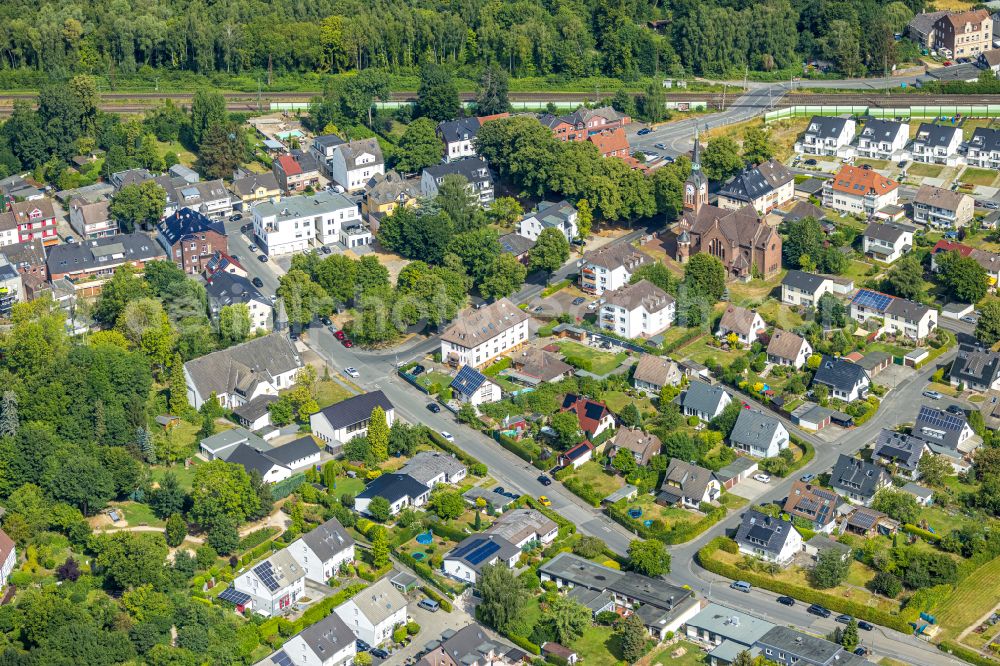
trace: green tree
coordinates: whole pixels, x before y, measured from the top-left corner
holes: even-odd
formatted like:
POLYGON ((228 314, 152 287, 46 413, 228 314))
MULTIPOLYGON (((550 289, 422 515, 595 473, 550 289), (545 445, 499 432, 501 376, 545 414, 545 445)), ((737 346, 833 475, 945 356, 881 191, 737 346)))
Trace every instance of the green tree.
POLYGON ((480 620, 498 632, 506 634, 522 619, 522 613, 526 605, 528 598, 522 579, 514 574, 504 563, 484 566, 477 583, 477 587, 481 600, 478 608, 480 620))
POLYGON ((642 416, 639 411, 634 402, 628 402, 618 415, 623 425, 632 428, 642 426, 642 416))
POLYGON ((124 590, 150 583, 155 589, 163 579, 165 572, 164 565, 168 550, 162 533, 115 532, 94 537, 93 545, 96 556, 95 563, 98 569, 104 572, 106 581, 114 588, 124 590))
POLYGON ((195 145, 200 145, 210 128, 224 125, 227 120, 226 102, 222 94, 215 91, 199 90, 193 95, 191 110, 191 134, 195 145))
POLYGON ((724 182, 737 173, 744 167, 744 162, 740 154, 739 147, 734 140, 728 137, 718 137, 709 140, 701 157, 701 164, 706 177, 713 181, 724 182))
POLYGON ((475 196, 469 187, 469 181, 462 174, 448 174, 443 178, 432 206, 445 213, 452 221, 456 232, 460 233, 476 229, 485 221, 485 217, 475 196))
POLYGON ((240 538, 234 521, 229 515, 221 515, 214 522, 208 532, 207 543, 217 552, 226 555, 238 549, 240 538))
POLYGON ((315 283, 307 273, 299 269, 292 269, 279 278, 279 286, 277 290, 277 295, 283 302, 290 324, 301 326, 307 326, 317 316, 322 313, 327 300, 327 295, 319 285, 315 283))
POLYGON ((845 580, 849 572, 850 566, 850 560, 845 560, 840 552, 834 549, 820 550, 816 563, 809 572, 810 582, 819 589, 827 589, 835 587, 845 580))
POLYGON ((550 418, 550 427, 555 431, 557 444, 561 449, 565 450, 582 441, 583 435, 580 429, 579 421, 577 415, 573 412, 568 411, 556 413, 550 418))
POLYGON ((946 458, 942 456, 925 453, 919 460, 917 466, 917 471, 921 480, 924 484, 939 488, 943 487, 945 478, 953 473, 953 468, 946 458))
POLYGON ((370 416, 367 434, 368 443, 373 455, 378 463, 388 459, 389 437, 389 428, 386 422, 386 415, 382 407, 376 406, 373 410, 370 416))
POLYGON ((236 524, 240 524, 257 511, 260 505, 260 501, 252 486, 250 478, 243 467, 217 459, 197 466, 192 481, 190 519, 195 522, 207 526, 214 525, 221 517, 226 516, 236 524))
POLYGON ((434 513, 443 520, 452 520, 457 518, 465 511, 465 504, 463 498, 458 492, 452 491, 440 491, 433 495, 431 502, 434 513))
POLYGON ((1000 340, 1000 301, 988 301, 980 307, 980 315, 976 324, 975 333, 976 337, 986 345, 991 346, 1000 340))
POLYGON ((139 184, 128 184, 113 195, 109 208, 109 213, 118 222, 120 230, 124 233, 132 233, 137 226, 151 224, 159 220, 163 215, 166 204, 166 191, 154 181, 148 180, 139 184))
POLYGON ((953 251, 935 257, 940 282, 954 299, 967 303, 977 303, 984 298, 988 289, 988 277, 984 268, 974 259, 970 257, 964 257, 953 251))
POLYGON ((184 540, 187 534, 187 526, 182 516, 178 513, 174 513, 168 518, 165 528, 165 539, 168 546, 173 547, 179 546, 184 540))
POLYGON ((211 178, 229 178, 235 170, 248 160, 250 153, 247 137, 242 127, 235 125, 218 124, 213 125, 207 129, 199 146, 197 165, 198 171, 204 176, 211 178))
POLYGON ((628 663, 635 663, 646 653, 648 638, 648 634, 642 621, 636 613, 632 613, 622 620, 618 621, 615 632, 619 639, 623 659, 628 663))
POLYGON ((487 216, 490 223, 505 228, 509 228, 519 221, 523 215, 523 209, 520 203, 516 198, 508 196, 498 196, 494 201, 487 212, 487 216))
POLYGON ((750 164, 759 164, 773 158, 775 153, 775 148, 769 131, 763 125, 754 125, 745 130, 743 136, 743 146, 742 153, 744 162, 750 164))
POLYGON ((685 266, 684 283, 688 291, 704 299, 709 303, 719 302, 726 288, 726 276, 725 269, 721 262, 713 256, 706 253, 699 253, 690 258, 685 266))
POLYGON ((593 211, 589 202, 585 199, 580 199, 577 203, 577 238, 584 242, 591 232, 593 224, 593 211))
POLYGON ((651 538, 651 540, 633 540, 629 545, 628 550, 629 564, 634 571, 647 576, 657 577, 670 573, 671 557, 663 542, 651 538))
POLYGON ((887 572, 878 572, 867 585, 874 592, 892 599, 897 597, 902 590, 902 584, 899 578, 891 573, 887 572))
POLYGON ((381 526, 374 527, 370 536, 371 540, 371 546, 372 564, 377 569, 381 569, 389 564, 390 560, 389 553, 389 541, 388 532, 385 527, 381 526))
POLYGON ((728 438, 732 432, 743 408, 741 402, 737 401, 731 401, 718 416, 711 421, 711 427, 721 433, 723 437, 728 438))
POLYGON ((507 73, 493 61, 484 68, 479 81, 479 87, 475 102, 476 112, 478 116, 490 116, 508 112, 510 107, 508 96, 509 83, 507 73))
POLYGON ((452 119, 457 116, 461 107, 458 94, 458 90, 448 70, 442 66, 432 63, 426 63, 421 67, 416 110, 417 115, 427 117, 438 122, 452 119))
POLYGON ((550 274, 562 266, 569 259, 569 244, 565 236, 559 229, 551 228, 545 228, 540 234, 534 246, 528 253, 528 270, 533 272, 540 270, 550 274))
POLYGON ((550 603, 544 616, 543 623, 558 643, 565 645, 569 644, 581 637, 591 623, 591 613, 589 609, 573 597, 559 595, 550 603))
POLYGON ((219 333, 223 343, 227 345, 237 344, 246 340, 251 330, 251 321, 249 308, 246 303, 232 303, 221 308, 219 312, 219 333))
POLYGON ((918 300, 923 293, 924 288, 923 281, 923 269, 918 255, 910 253, 905 255, 893 264, 887 273, 883 287, 888 293, 907 299, 918 300))
POLYGON ((72 446, 47 457, 41 473, 40 484, 53 499, 65 502, 78 508, 86 515, 91 515, 105 506, 115 495, 114 479, 104 465, 95 458, 76 447, 72 446))
POLYGON ((345 115, 354 122, 366 122, 368 127, 373 127, 372 110, 375 101, 387 101, 391 98, 390 77, 386 72, 372 68, 362 69, 356 76, 348 79, 344 85, 340 100, 345 115))
POLYGON ((187 398, 187 388, 183 365, 180 355, 175 353, 170 366, 170 372, 168 385, 169 397, 169 405, 170 413, 174 415, 181 415, 185 413, 191 408, 187 398))
POLYGON ((497 299, 511 296, 522 286, 527 275, 527 269, 515 256, 509 253, 503 253, 497 256, 489 273, 480 285, 480 292, 483 297, 497 299))
POLYGON ((441 160, 444 150, 444 145, 441 139, 437 136, 435 123, 430 118, 418 118, 407 127, 399 141, 398 149, 396 153, 396 168, 403 172, 412 173, 420 172, 423 168, 438 164, 441 160))
POLYGON ((794 222, 787 223, 787 236, 782 246, 782 251, 785 263, 791 266, 799 268, 803 268, 803 257, 817 258, 823 251, 823 232, 819 222, 814 217, 806 217, 794 222))
POLYGON ((0 399, 0 437, 11 437, 17 434, 19 427, 18 404, 18 399, 17 394, 13 391, 9 389, 2 392, 0 399))
POLYGON ((670 294, 676 295, 678 291, 679 281, 675 274, 671 271, 663 264, 659 262, 651 262, 641 266, 633 272, 629 283, 634 284, 642 280, 647 280, 670 294))
POLYGON ((391 507, 387 499, 381 496, 376 496, 368 503, 367 512, 376 522, 384 522, 388 520, 391 514, 391 507))
POLYGON ((878 490, 872 501, 872 508, 881 511, 900 523, 915 523, 920 512, 920 508, 912 494, 890 487, 878 490))
POLYGON ((857 647, 859 642, 858 629, 858 624, 856 619, 852 617, 845 628, 843 632, 841 643, 845 650, 852 651, 857 647))
POLYGON ((173 471, 167 471, 160 480, 158 488, 151 491, 149 497, 149 503, 155 515, 160 518, 166 518, 174 514, 183 511, 186 500, 186 495, 173 471))
POLYGON ((612 459, 612 467, 617 471, 624 476, 628 476, 636 470, 638 466, 635 460, 633 453, 627 449, 621 448, 616 453, 612 459))

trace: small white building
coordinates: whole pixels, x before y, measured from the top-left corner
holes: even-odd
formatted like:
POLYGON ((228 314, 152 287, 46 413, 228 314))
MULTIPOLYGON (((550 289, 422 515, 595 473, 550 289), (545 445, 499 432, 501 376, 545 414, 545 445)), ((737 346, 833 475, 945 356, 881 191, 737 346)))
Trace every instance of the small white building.
POLYGON ((796 152, 820 156, 836 156, 851 144, 855 136, 856 122, 850 117, 840 117, 814 116, 810 121, 801 141, 795 144, 796 152))
POLYGON ((2 530, 0 530, 0 587, 5 587, 9 581, 9 577, 13 570, 17 560, 16 549, 14 541, 2 530))
POLYGON ((873 221, 868 224, 863 234, 863 251, 865 255, 884 263, 892 263, 913 249, 913 235, 916 229, 909 225, 893 222, 882 223, 882 222, 873 221))
POLYGON ((958 151, 963 141, 962 128, 955 126, 949 126, 932 123, 921 123, 911 146, 911 153, 913 160, 917 162, 956 166, 964 160, 958 151))
POLYGON ((701 421, 708 422, 718 416, 732 400, 730 396, 721 385, 710 385, 701 381, 691 381, 681 400, 682 410, 685 416, 697 416, 701 421))
POLYGON ((381 407, 384 411, 387 424, 390 428, 395 420, 395 411, 393 405, 380 389, 352 397, 324 408, 310 416, 310 425, 313 434, 324 442, 329 450, 337 451, 352 438, 358 436, 366 436, 372 411, 377 407, 381 407))
POLYGON ((558 202, 542 201, 535 212, 525 214, 519 222, 518 234, 535 242, 543 230, 547 228, 556 228, 565 236, 568 242, 572 242, 578 235, 577 223, 578 213, 576 208, 566 200, 558 202))
POLYGON ((253 610, 266 617, 270 617, 289 612, 297 600, 305 594, 305 571, 286 548, 278 551, 265 560, 236 577, 233 583, 234 589, 251 597, 253 610))
POLYGON ((290 544, 288 549, 304 570, 307 579, 318 583, 325 584, 334 577, 342 564, 355 561, 355 541, 336 518, 332 518, 301 536, 290 544))
POLYGON ((790 439, 788 431, 779 420, 758 410, 742 409, 730 436, 730 443, 733 448, 758 458, 770 458, 779 455, 780 451, 788 448, 790 439))
POLYGON ((390 639, 393 629, 407 622, 407 603, 405 598, 391 583, 388 578, 383 578, 333 610, 354 633, 355 637, 373 646, 378 646, 390 639))
POLYGON ((725 183, 718 192, 718 207, 727 210, 739 210, 747 205, 751 206, 762 216, 793 199, 795 192, 794 176, 788 168, 779 161, 772 159, 746 169, 725 183))
POLYGON ((904 149, 909 140, 909 124, 874 118, 868 120, 859 134, 857 152, 859 156, 871 159, 888 160, 897 160, 903 157, 904 149))
POLYGON ((257 289, 247 277, 241 276, 234 272, 220 270, 206 278, 205 289, 212 319, 217 323, 223 307, 245 304, 249 318, 249 330, 245 333, 252 334, 258 331, 270 331, 273 326, 273 303, 257 289))
MULTIPOLYGON (((349 228, 363 226, 363 221, 359 205, 342 194, 326 191, 313 196, 313 216, 316 238, 321 244, 328 245, 343 241, 344 231, 349 228)), ((353 246, 344 243, 348 248, 353 246)))
POLYGON ((376 497, 382 497, 389 502, 390 510, 390 515, 396 515, 405 508, 410 506, 415 507, 423 506, 429 499, 431 488, 416 479, 408 474, 396 473, 388 473, 380 476, 368 484, 362 492, 358 494, 355 500, 355 510, 364 515, 369 515, 368 508, 372 500, 376 497))
POLYGON ((501 298, 491 304, 474 309, 469 309, 462 311, 440 336, 440 351, 442 361, 457 366, 467 365, 475 367, 483 367, 494 359, 526 343, 529 338, 528 315, 507 298, 501 298))
POLYGON ((383 155, 377 140, 373 138, 367 138, 338 144, 332 148, 333 153, 328 162, 331 179, 347 191, 352 192, 363 189, 371 178, 377 174, 385 174, 385 168, 383 155))
POLYGON ((650 257, 626 243, 605 246, 585 253, 578 264, 580 268, 580 288, 585 292, 601 295, 606 291, 618 289, 628 284, 633 273, 642 266, 653 261, 650 257))
POLYGON ((741 553, 786 566, 791 562, 796 553, 802 550, 802 541, 801 536, 790 522, 768 516, 754 509, 748 509, 744 514, 735 539, 741 553))
POLYGON ((808 341, 801 336, 776 328, 770 339, 766 352, 768 361, 780 365, 787 365, 799 369, 804 365, 814 351, 808 341))
POLYGON ((214 393, 224 408, 235 409, 262 395, 277 395, 280 390, 290 388, 294 382, 294 377, 302 366, 298 353, 286 336, 273 333, 185 362, 184 367, 189 403, 198 410, 214 393))
POLYGON ((475 584, 484 567, 503 563, 507 568, 514 569, 521 555, 521 549, 500 536, 486 532, 469 536, 443 557, 442 571, 449 576, 463 582, 475 584))
POLYGON ((640 280, 604 294, 600 311, 599 320, 601 328, 630 338, 651 337, 669 328, 674 321, 676 309, 676 300, 663 290, 647 280, 640 280))
POLYGON ((905 336, 913 340, 923 340, 937 328, 938 315, 937 310, 921 303, 895 297, 868 289, 860 289, 852 299, 849 311, 851 318, 863 324, 873 321, 880 325, 881 332, 905 336))
POLYGON ((440 484, 457 484, 467 477, 467 468, 455 456, 435 451, 421 451, 416 454, 399 470, 399 474, 405 474, 417 480, 429 488, 433 488, 440 484))
POLYGON ((462 367, 451 383, 452 395, 454 399, 464 403, 468 403, 476 407, 482 404, 499 401, 502 397, 502 391, 500 386, 473 367, 467 365, 462 367))
POLYGON ((828 277, 797 270, 789 270, 781 282, 781 301, 786 305, 806 307, 816 307, 820 299, 824 294, 833 292, 833 281, 828 277))

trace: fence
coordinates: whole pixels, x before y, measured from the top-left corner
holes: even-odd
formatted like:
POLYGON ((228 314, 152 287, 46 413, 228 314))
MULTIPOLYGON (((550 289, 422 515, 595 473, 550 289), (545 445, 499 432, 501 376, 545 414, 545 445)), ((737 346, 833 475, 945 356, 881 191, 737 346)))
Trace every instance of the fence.
POLYGON ((1000 118, 1000 104, 976 104, 970 105, 950 104, 948 105, 914 105, 889 108, 860 105, 796 105, 768 112, 764 114, 765 123, 791 118, 814 116, 836 116, 844 114, 877 118, 943 118, 950 119, 958 116, 988 118, 1000 118))
POLYGON ((421 392, 429 395, 429 390, 425 387, 421 385, 415 377, 407 372, 404 372, 401 368, 396 372, 402 379, 421 392))

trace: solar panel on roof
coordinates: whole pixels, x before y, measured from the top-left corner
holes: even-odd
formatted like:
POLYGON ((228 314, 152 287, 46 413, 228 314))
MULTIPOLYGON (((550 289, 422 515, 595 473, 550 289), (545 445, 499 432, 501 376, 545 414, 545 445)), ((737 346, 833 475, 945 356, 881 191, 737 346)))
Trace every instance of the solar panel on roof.
POLYGON ((275 577, 271 562, 265 561, 254 567, 253 571, 261 580, 266 585, 270 591, 274 591, 278 589, 279 585, 275 577))
POLYGON ((491 556, 500 550, 500 545, 492 541, 489 541, 473 552, 467 557, 468 561, 473 565, 477 565, 484 561, 491 556))
POLYGON ((874 291, 862 289, 855 296, 852 302, 858 306, 871 308, 881 311, 886 309, 893 300, 893 297, 874 291))
POLYGON ((239 591, 232 587, 230 587, 219 594, 218 598, 222 600, 227 601, 237 605, 241 605, 251 600, 251 596, 243 592, 239 591))
POLYGON ((455 550, 451 556, 457 558, 461 558, 477 548, 487 540, 482 538, 478 538, 455 550))
POLYGON ((294 663, 288 655, 282 650, 277 653, 272 657, 272 661, 278 666, 294 666, 294 663))

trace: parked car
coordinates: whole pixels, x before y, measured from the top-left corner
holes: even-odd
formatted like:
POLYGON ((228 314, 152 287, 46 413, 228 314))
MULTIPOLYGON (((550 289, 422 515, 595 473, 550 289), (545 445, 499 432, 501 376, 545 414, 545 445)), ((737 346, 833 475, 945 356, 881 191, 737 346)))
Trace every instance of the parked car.
POLYGON ((845 624, 849 624, 853 618, 851 615, 845 614, 840 614, 835 619, 836 622, 845 624))
POLYGON ((252 280, 252 284, 256 287, 259 288, 263 288, 264 284, 262 280, 258 277, 254 277, 252 280))
POLYGON ((235 213, 230 219, 233 221, 240 221, 242 218, 242 214, 238 213, 235 213))
POLYGON ((788 596, 780 596, 777 598, 777 602, 783 605, 785 605, 790 607, 795 605, 795 601, 792 597, 788 596))
POLYGON ((661 150, 665 150, 667 147, 665 143, 660 142, 655 144, 654 143, 654 147, 661 150))
POLYGON ((586 299, 583 297, 578 297, 574 299, 573 298, 572 304, 575 305, 579 305, 585 302, 586 299))
POLYGON ((371 650, 371 646, 366 642, 362 640, 358 639, 356 642, 356 652, 367 652, 371 650))
POLYGON ((324 245, 320 247, 320 252, 321 252, 326 255, 328 255, 332 254, 332 251, 329 247, 324 245))
POLYGON ((347 337, 345 332, 341 330, 338 330, 333 333, 335 338, 339 340, 343 340, 347 337))
POLYGON ((322 316, 320 319, 323 325, 328 326, 332 325, 332 322, 328 316, 322 316))
POLYGON ((409 374, 413 376, 418 376, 426 371, 425 370, 424 366, 418 364, 411 369, 409 374))
POLYGON ((824 618, 829 618, 832 614, 830 610, 818 604, 813 604, 808 607, 807 612, 814 615, 824 618))
POLYGON ((354 346, 352 341, 350 339, 344 338, 342 339, 341 340, 341 344, 346 348, 351 348, 354 346))
POLYGON ((752 589, 752 586, 748 582, 744 581, 734 581, 729 588, 741 591, 745 593, 749 593, 752 589))
POLYGON ((942 398, 942 394, 936 391, 932 390, 925 390, 922 394, 923 396, 934 400, 938 400, 942 398))
POLYGON ((817 165, 817 160, 812 158, 808 159, 806 159, 804 163, 809 166, 813 166, 817 165))
POLYGON ((866 621, 860 620, 858 622, 858 628, 867 631, 871 631, 874 629, 874 625, 866 621))
POLYGON ((72 235, 67 235, 65 241, 68 244, 72 244, 76 243, 76 238, 72 235))
POLYGON ((438 602, 428 598, 423 598, 418 604, 419 607, 432 612, 437 612, 440 606, 439 606, 438 602))
POLYGON ((427 409, 433 413, 438 413, 441 411, 441 407, 436 403, 430 403, 427 405, 427 409))
POLYGON ((769 483, 772 478, 768 475, 763 473, 759 473, 755 475, 754 474, 753 479, 762 483, 769 483))
POLYGON ((675 162, 675 158, 671 156, 664 156, 662 161, 666 164, 671 164, 675 162))
POLYGON ((540 495, 538 498, 538 503, 545 507, 551 507, 551 501, 548 497, 544 495, 540 495))
POLYGON ((352 378, 360 378, 360 373, 353 367, 348 367, 343 370, 345 374, 352 378))
POLYGON ((538 482, 544 486, 548 486, 552 484, 552 480, 544 474, 537 476, 538 482))
POLYGON ((371 656, 381 659, 387 659, 389 656, 389 652, 381 648, 377 648, 370 651, 371 656))
POLYGON ((958 405, 952 404, 947 407, 945 411, 952 414, 960 416, 964 414, 964 410, 958 405))
POLYGON ((256 253, 258 250, 257 244, 251 243, 248 247, 251 252, 256 253))
POLYGON ((652 130, 651 128, 641 128, 637 133, 638 136, 644 136, 649 134, 653 131, 652 130))
POLYGON ((262 254, 258 256, 258 260, 263 263, 265 263, 269 261, 268 257, 264 254, 262 254))
POLYGON ((863 646, 859 646, 852 652, 856 655, 861 656, 866 656, 869 652, 868 648, 863 646))
POLYGON ((441 431, 440 434, 442 438, 451 443, 455 443, 455 438, 450 432, 446 431, 441 431))
POLYGON ((536 306, 533 310, 533 312, 538 313, 542 312, 544 309, 544 307, 540 305, 538 306, 536 306))
POLYGON ((960 321, 971 324, 978 324, 978 318, 972 315, 967 315, 960 318, 960 321))
POLYGON ((816 478, 815 474, 810 473, 804 475, 800 477, 800 481, 807 483, 816 478))
POLYGON ((498 486, 493 489, 494 494, 495 493, 501 495, 505 495, 505 488, 502 486, 498 486))

